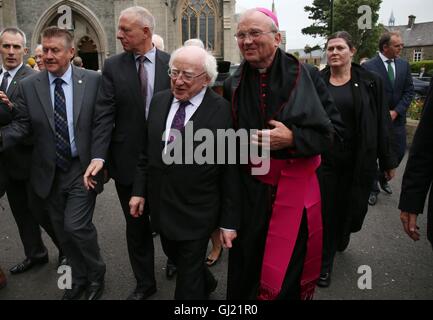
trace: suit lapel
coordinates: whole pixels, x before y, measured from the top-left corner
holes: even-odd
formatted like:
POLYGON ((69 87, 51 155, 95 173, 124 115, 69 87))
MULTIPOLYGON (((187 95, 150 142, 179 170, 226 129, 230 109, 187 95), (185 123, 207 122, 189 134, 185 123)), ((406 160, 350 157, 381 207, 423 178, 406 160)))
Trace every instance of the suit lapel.
POLYGON ((53 131, 55 131, 54 120, 54 114, 50 91, 50 85, 47 71, 42 71, 37 79, 36 78, 35 85, 37 95, 40 101, 40 103, 44 110, 46 114, 49 123, 53 131))
POLYGON ((135 105, 136 105, 145 113, 145 108, 144 101, 141 95, 141 91, 140 89, 138 73, 137 69, 134 55, 131 53, 125 53, 124 57, 125 63, 120 65, 125 66, 125 70, 120 71, 126 76, 125 82, 126 80, 125 85, 130 89, 131 95, 135 101, 135 105))
POLYGON ((384 63, 379 55, 378 55, 375 62, 376 63, 377 71, 378 69, 383 79, 387 79, 383 82, 385 82, 385 84, 389 90, 392 90, 393 86, 390 79, 389 78, 387 69, 385 67, 384 63))
POLYGON ((23 78, 26 73, 25 70, 26 66, 24 64, 17 72, 14 77, 13 79, 12 79, 7 91, 7 95, 8 97, 12 97, 14 94, 18 86, 17 81, 18 81, 22 78, 23 78))
POLYGON ((190 119, 190 121, 193 121, 194 125, 194 132, 202 128, 206 128, 206 124, 208 123, 208 119, 212 117, 215 110, 216 109, 211 107, 213 106, 212 100, 214 99, 212 96, 213 93, 210 88, 207 88, 205 95, 202 102, 196 111, 190 119))
POLYGON ((73 115, 74 127, 76 127, 81 109, 83 104, 83 100, 85 85, 85 76, 84 72, 80 69, 73 66, 72 69, 73 91, 73 115))
POLYGON ((154 93, 158 92, 166 88, 161 87, 164 85, 161 82, 161 76, 164 75, 164 76, 167 75, 167 70, 163 70, 165 69, 165 65, 161 60, 159 54, 159 50, 156 50, 155 61, 155 72, 154 89, 154 93))
POLYGON ((163 150, 165 144, 162 140, 162 136, 166 128, 166 123, 167 119, 173 100, 173 94, 169 94, 165 96, 168 97, 162 101, 161 106, 157 106, 159 107, 154 109, 152 112, 156 114, 152 119, 155 119, 155 132, 157 132, 158 137, 161 141, 161 148, 157 151, 160 152, 163 150))

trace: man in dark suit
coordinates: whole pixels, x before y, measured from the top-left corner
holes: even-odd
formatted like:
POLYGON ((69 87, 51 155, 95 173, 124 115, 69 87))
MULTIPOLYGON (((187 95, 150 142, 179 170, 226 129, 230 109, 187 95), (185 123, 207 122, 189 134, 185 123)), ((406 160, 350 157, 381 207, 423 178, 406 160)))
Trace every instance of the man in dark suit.
POLYGON ((429 193, 429 198, 427 224, 427 237, 433 247, 433 192, 431 192, 431 188, 433 181, 433 79, 430 84, 430 88, 424 106, 423 114, 414 138, 403 178, 399 206, 401 213, 400 217, 405 231, 409 237, 416 241, 420 238, 416 222, 418 214, 422 213, 427 195, 429 193))
MULTIPOLYGON (((403 45, 402 39, 400 34, 396 32, 385 32, 381 37, 379 41, 379 47, 380 51, 378 55, 364 63, 363 66, 368 70, 378 73, 381 77, 383 81, 390 113, 393 123, 392 129, 393 133, 392 148, 400 163, 404 156, 406 148, 406 112, 411 103, 414 96, 414 88, 412 79, 410 66, 407 61, 399 58, 403 45)), ((369 200, 369 205, 375 205, 379 191, 378 180, 382 189, 388 194, 392 194, 392 190, 387 181, 383 173, 378 171, 378 178, 374 181, 369 200)))
POLYGON ((46 70, 26 78, 20 83, 19 94, 16 100, 17 113, 10 125, 3 127, 0 132, 2 150, 15 145, 28 135, 33 134, 34 142, 30 175, 30 182, 38 198, 46 205, 57 236, 70 264, 72 273, 72 288, 66 290, 63 296, 66 300, 79 299, 85 291, 87 300, 98 299, 103 291, 104 285, 105 265, 101 257, 97 240, 97 233, 92 221, 96 198, 96 192, 85 188, 82 177, 90 161, 90 150, 95 101, 101 78, 98 73, 71 66, 70 61, 74 55, 73 38, 69 31, 53 27, 43 30, 42 41, 46 70))
POLYGON ((143 135, 146 119, 153 94, 170 87, 170 82, 167 72, 168 68, 169 55, 154 48, 152 41, 152 36, 155 24, 154 18, 147 9, 140 7, 131 7, 120 13, 117 37, 121 42, 126 52, 107 59, 103 71, 101 88, 96 107, 96 119, 93 131, 92 152, 92 161, 85 174, 85 183, 88 188, 93 186, 92 179, 103 167, 106 159, 109 174, 115 181, 116 189, 127 224, 126 233, 129 257, 137 283, 135 290, 129 295, 127 299, 138 300, 145 299, 157 291, 154 272, 154 251, 152 235, 148 215, 144 215, 137 219, 133 219, 129 213, 129 200, 131 196, 137 162, 143 141, 143 135))
MULTIPOLYGON (((48 262, 48 252, 42 240, 39 223, 43 226, 58 248, 58 242, 47 213, 32 200, 32 191, 28 183, 29 179, 32 149, 31 138, 23 142, 8 150, 0 155, 0 160, 4 173, 4 178, 6 182, 6 191, 10 207, 17 225, 26 256, 24 260, 11 268, 10 273, 15 274, 22 273, 39 264, 44 264, 48 262)), ((14 111, 13 104, 17 98, 19 82, 35 72, 23 64, 23 57, 27 52, 25 34, 18 28, 10 27, 3 30, 0 34, 0 53, 2 60, 2 67, 0 75, 0 98, 1 102, 0 107, 1 127, 11 122, 14 111)), ((59 264, 64 259, 60 249, 59 264)))
POLYGON ((236 206, 238 194, 237 171, 235 165, 216 163, 217 153, 213 153, 212 160, 203 164, 195 157, 190 165, 182 155, 193 154, 197 156, 197 148, 200 144, 188 140, 200 130, 207 129, 215 140, 212 146, 217 151, 216 144, 217 130, 232 128, 231 113, 229 103, 207 86, 214 81, 217 75, 216 59, 203 49, 195 46, 181 47, 172 54, 170 62, 171 90, 167 90, 155 95, 152 101, 145 138, 143 154, 140 158, 130 204, 132 216, 137 219, 143 215, 146 197, 149 204, 152 221, 160 233, 162 246, 166 254, 176 265, 178 270, 175 294, 175 299, 205 299, 215 290, 217 283, 205 262, 208 240, 215 228, 220 227, 224 247, 231 247, 239 224, 239 211, 236 206), (174 147, 175 157, 183 163, 167 164, 163 156, 169 154, 174 147), (185 126, 192 125, 191 136, 185 133, 185 126), (182 133, 175 137, 174 129, 182 133))

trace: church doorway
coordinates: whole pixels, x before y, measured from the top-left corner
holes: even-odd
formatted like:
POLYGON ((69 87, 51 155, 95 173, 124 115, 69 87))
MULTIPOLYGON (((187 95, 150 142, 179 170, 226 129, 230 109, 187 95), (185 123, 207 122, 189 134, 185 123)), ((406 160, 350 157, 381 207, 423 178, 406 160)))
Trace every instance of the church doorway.
POLYGON ((77 49, 77 55, 81 57, 83 61, 83 67, 87 69, 94 70, 96 71, 100 69, 99 67, 98 56, 97 46, 91 38, 87 36, 83 36, 78 43, 77 49))

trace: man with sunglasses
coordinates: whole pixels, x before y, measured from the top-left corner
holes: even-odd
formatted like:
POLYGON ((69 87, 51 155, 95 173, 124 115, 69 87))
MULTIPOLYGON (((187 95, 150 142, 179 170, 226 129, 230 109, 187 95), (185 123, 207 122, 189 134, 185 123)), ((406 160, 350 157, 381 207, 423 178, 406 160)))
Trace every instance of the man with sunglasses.
POLYGON ((226 80, 223 94, 231 100, 235 129, 258 130, 249 143, 265 148, 265 142, 269 142, 270 152, 270 171, 262 175, 254 174, 254 167, 252 163, 240 170, 241 180, 238 195, 242 201, 242 221, 237 238, 230 252, 227 299, 311 299, 320 272, 322 241, 321 206, 319 188, 315 172, 320 163, 320 154, 329 147, 335 130, 321 103, 308 72, 296 58, 279 49, 281 35, 278 31, 278 19, 272 12, 264 8, 255 8, 244 13, 240 19, 236 35, 238 45, 244 60, 233 76, 226 80))
POLYGON ((128 299, 135 300, 143 300, 156 292, 156 286, 154 268, 154 248, 148 213, 135 219, 130 216, 128 203, 131 195, 135 172, 141 146, 143 142, 143 134, 151 100, 154 94, 170 87, 170 82, 167 74, 169 55, 155 48, 152 43, 152 37, 155 27, 155 19, 147 9, 138 6, 128 8, 120 13, 117 37, 121 42, 125 52, 107 59, 104 66, 102 76, 102 83, 95 111, 97 115, 93 132, 92 151, 92 160, 85 174, 84 178, 86 187, 91 188, 96 187, 94 178, 107 165, 110 178, 114 179, 117 192, 126 221, 126 234, 128 250, 131 266, 137 282, 135 290, 129 295, 128 299))

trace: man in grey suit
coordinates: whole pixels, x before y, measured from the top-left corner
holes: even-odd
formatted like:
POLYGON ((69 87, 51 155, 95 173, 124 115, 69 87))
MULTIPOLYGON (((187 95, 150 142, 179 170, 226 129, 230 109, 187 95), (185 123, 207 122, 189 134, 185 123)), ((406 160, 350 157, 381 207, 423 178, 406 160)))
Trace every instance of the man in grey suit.
MULTIPOLYGON (((12 274, 19 274, 27 271, 39 264, 44 264, 48 262, 48 252, 42 240, 39 224, 45 229, 57 247, 59 245, 49 218, 48 214, 33 201, 32 192, 29 183, 30 168, 32 149, 32 142, 29 138, 0 155, 0 164, 5 181, 6 190, 8 201, 19 231, 26 258, 21 262, 9 269, 12 274)), ((31 75, 34 71, 23 64, 23 57, 27 52, 25 35, 20 29, 13 27, 7 27, 0 32, 0 53, 2 61, 2 66, 0 70, 0 127, 7 125, 12 119, 14 112, 13 104, 18 94, 18 86, 21 80, 31 75)), ((63 260, 61 250, 59 250, 59 263, 63 260)))
POLYGON ((96 117, 92 140, 92 161, 84 176, 86 187, 93 188, 92 177, 99 173, 106 164, 110 176, 114 179, 117 192, 126 221, 126 236, 130 261, 137 284, 135 289, 127 298, 133 300, 143 300, 156 292, 156 287, 154 269, 154 249, 148 213, 136 219, 132 218, 129 213, 129 200, 131 196, 140 150, 142 145, 146 119, 152 97, 156 93, 170 87, 168 72, 169 55, 155 48, 152 43, 152 36, 155 26, 155 19, 147 9, 138 6, 125 9, 120 13, 117 37, 121 42, 125 52, 114 56, 106 60, 103 70, 101 88, 96 107, 96 117))
POLYGON ((3 127, 0 131, 1 148, 6 149, 15 145, 28 135, 33 134, 34 142, 30 175, 30 182, 38 198, 43 199, 48 209, 53 226, 72 269, 72 288, 66 290, 62 299, 79 299, 86 290, 86 299, 98 299, 103 292, 105 269, 105 265, 101 257, 97 240, 97 233, 92 221, 96 197, 96 192, 85 189, 82 177, 90 161, 91 128, 94 117, 94 107, 101 76, 95 72, 81 69, 71 66, 70 61, 74 57, 73 37, 68 31, 54 27, 45 29, 42 35, 43 54, 46 70, 27 78, 21 82, 16 103, 17 113, 10 125, 3 127))

